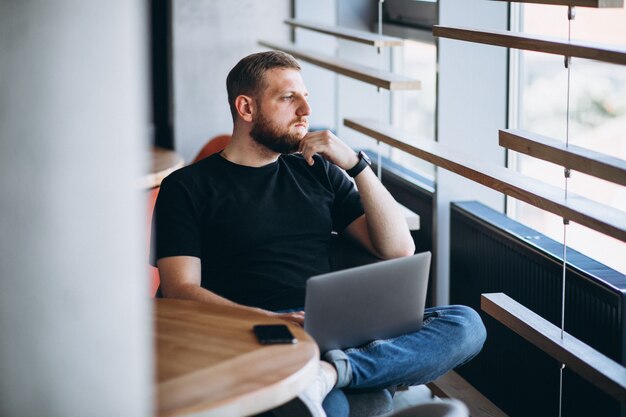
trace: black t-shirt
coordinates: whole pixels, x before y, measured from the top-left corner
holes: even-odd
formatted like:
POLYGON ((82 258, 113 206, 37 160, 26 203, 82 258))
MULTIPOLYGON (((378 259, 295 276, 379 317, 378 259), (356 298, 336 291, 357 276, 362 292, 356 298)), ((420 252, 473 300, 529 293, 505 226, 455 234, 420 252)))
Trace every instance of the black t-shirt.
POLYGON ((154 217, 156 238, 154 260, 170 256, 191 256, 201 258, 203 287, 237 303, 274 310, 303 306, 306 280, 311 276, 329 271, 329 250, 331 231, 340 232, 363 213, 359 196, 352 183, 339 168, 316 155, 312 168, 300 155, 282 155, 276 162, 257 168, 237 165, 216 154, 197 163, 174 172, 163 181, 156 204, 154 217))

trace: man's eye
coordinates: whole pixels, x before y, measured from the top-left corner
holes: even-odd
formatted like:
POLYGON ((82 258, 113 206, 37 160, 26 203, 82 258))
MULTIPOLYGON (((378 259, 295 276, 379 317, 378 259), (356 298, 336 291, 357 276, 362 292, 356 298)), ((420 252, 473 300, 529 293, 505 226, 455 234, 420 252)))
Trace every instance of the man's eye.
POLYGON ((285 96, 284 95, 283 100, 292 100, 293 98, 293 96, 285 96))

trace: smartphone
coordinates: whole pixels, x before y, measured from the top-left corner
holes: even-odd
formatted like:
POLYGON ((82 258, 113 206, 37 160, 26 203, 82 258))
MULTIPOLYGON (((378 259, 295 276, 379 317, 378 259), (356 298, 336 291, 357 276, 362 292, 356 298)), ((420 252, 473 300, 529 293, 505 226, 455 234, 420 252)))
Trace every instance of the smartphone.
POLYGON ((297 340, 286 325, 254 325, 253 330, 258 340, 262 344, 292 344, 297 343, 297 340))

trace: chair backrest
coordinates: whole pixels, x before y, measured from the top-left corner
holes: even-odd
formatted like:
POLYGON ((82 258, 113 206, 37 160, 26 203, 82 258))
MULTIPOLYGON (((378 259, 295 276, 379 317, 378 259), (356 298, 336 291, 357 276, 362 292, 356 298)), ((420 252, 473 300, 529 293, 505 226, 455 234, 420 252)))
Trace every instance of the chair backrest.
MULTIPOLYGON (((148 191, 147 194, 147 242, 146 247, 148 251, 147 257, 149 257, 150 253, 152 229, 152 218, 155 204, 159 191, 158 187, 148 191)), ((158 269, 148 264, 148 271, 150 278, 150 296, 154 298, 160 283, 160 279, 158 269)))
POLYGON ((221 151, 227 146, 231 139, 231 135, 223 134, 224 135, 219 135, 209 140, 200 151, 197 155, 193 161, 193 163, 197 162, 213 154, 221 151))

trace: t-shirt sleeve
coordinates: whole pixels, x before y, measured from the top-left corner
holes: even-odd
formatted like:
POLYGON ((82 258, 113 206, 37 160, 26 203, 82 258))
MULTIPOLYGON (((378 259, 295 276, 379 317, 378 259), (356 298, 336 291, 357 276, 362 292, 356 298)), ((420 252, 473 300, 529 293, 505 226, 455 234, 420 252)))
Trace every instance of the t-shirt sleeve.
POLYGON ((153 227, 150 262, 154 266, 158 259, 171 256, 186 256, 201 257, 201 243, 196 211, 192 194, 187 186, 179 180, 168 177, 162 182, 155 206, 153 218, 153 227))
POLYGON ((335 197, 332 209, 332 214, 333 228, 336 232, 340 233, 350 224, 364 213, 364 211, 358 191, 353 183, 340 168, 329 162, 328 167, 328 175, 335 193, 335 197))

